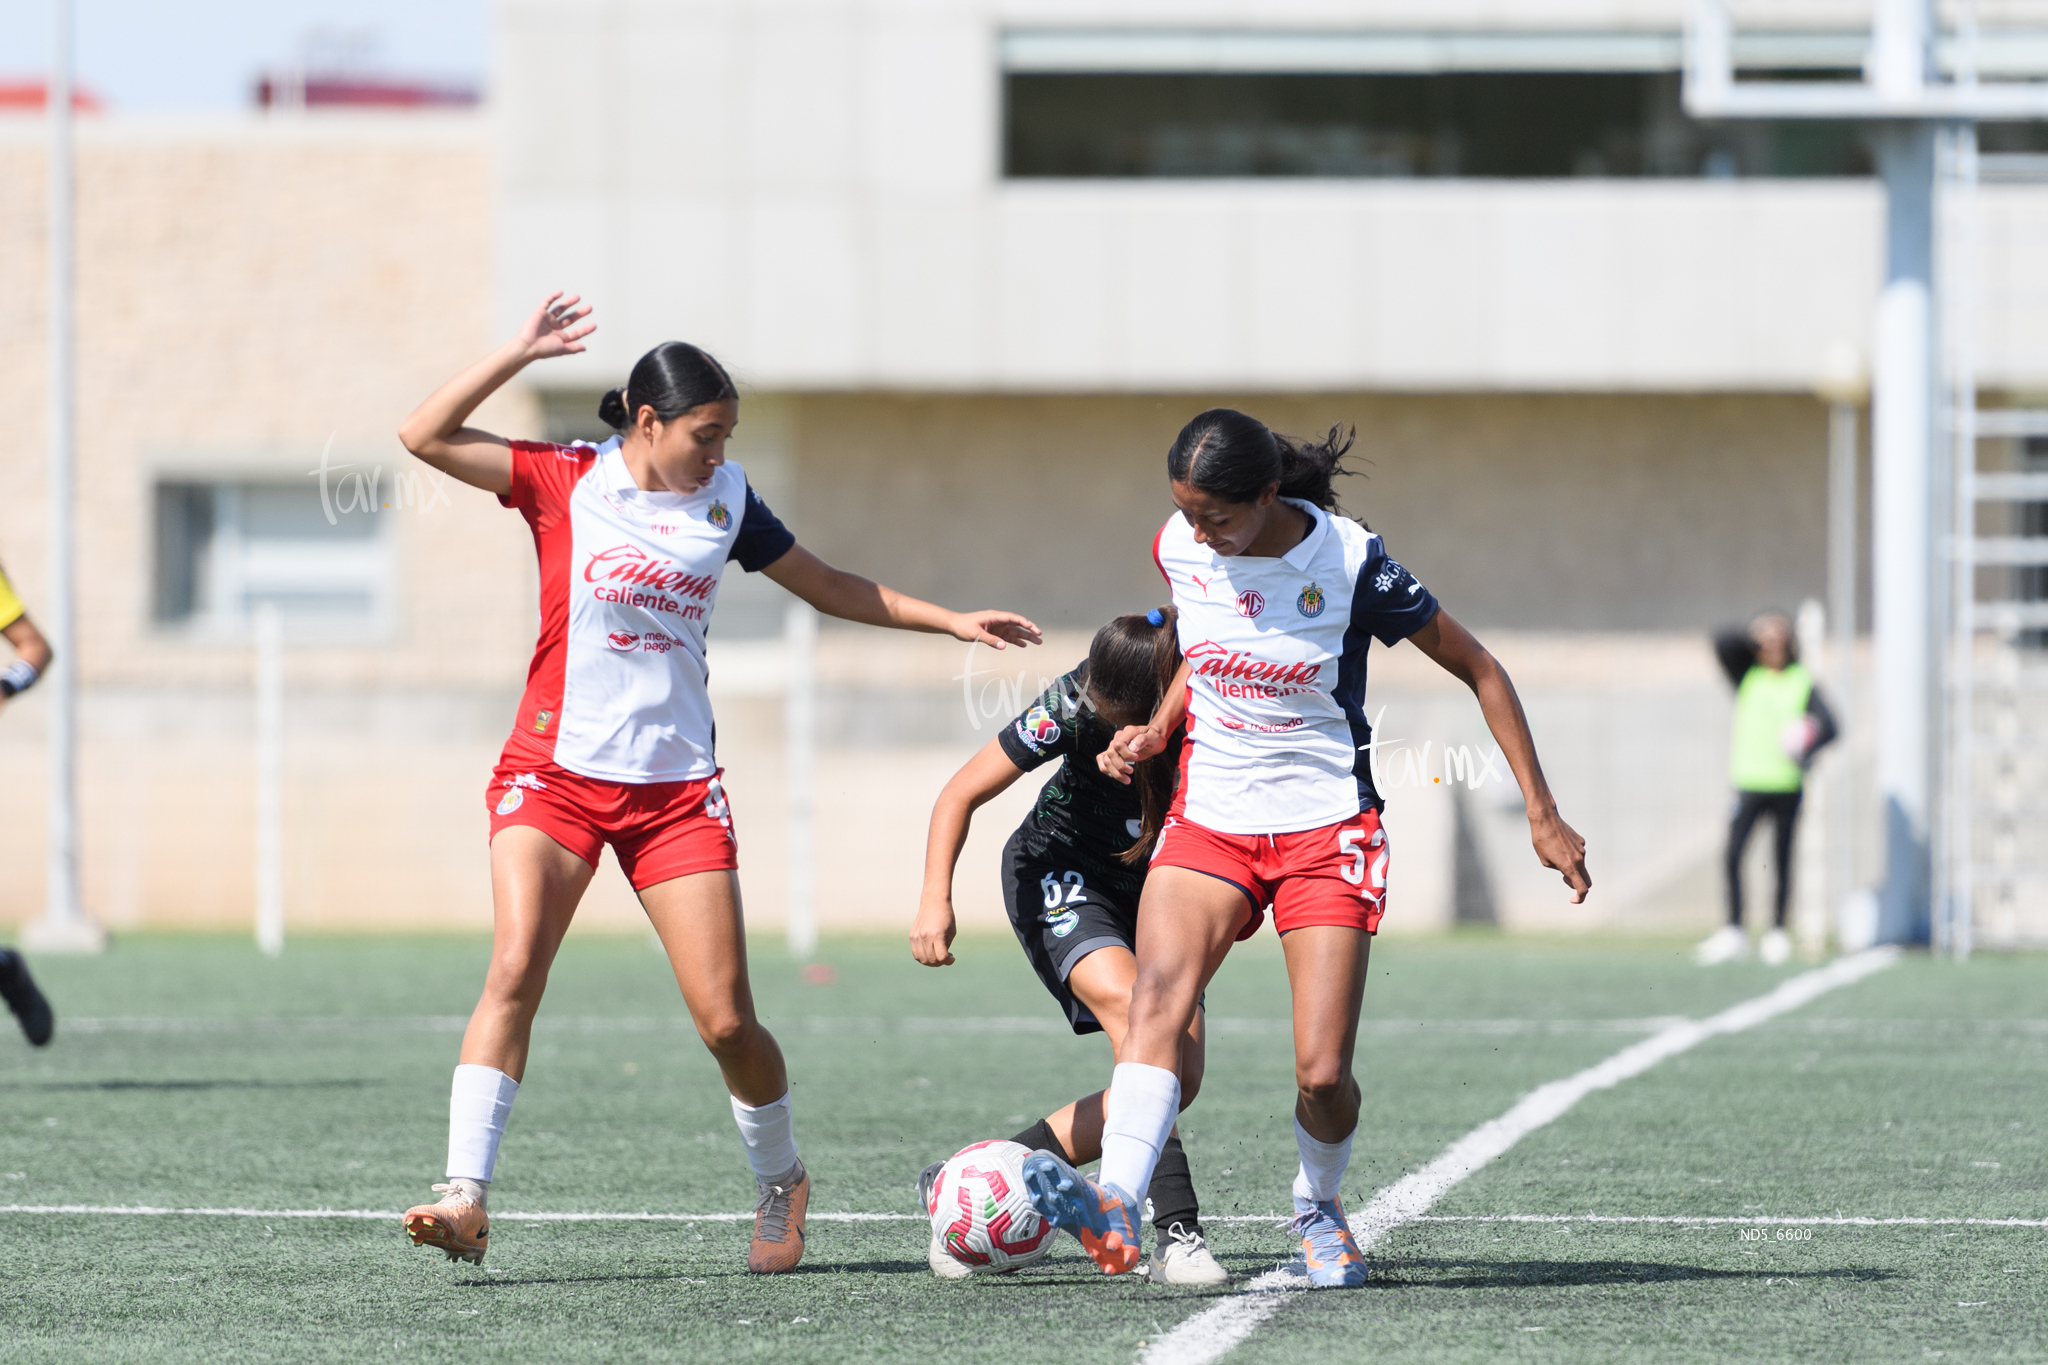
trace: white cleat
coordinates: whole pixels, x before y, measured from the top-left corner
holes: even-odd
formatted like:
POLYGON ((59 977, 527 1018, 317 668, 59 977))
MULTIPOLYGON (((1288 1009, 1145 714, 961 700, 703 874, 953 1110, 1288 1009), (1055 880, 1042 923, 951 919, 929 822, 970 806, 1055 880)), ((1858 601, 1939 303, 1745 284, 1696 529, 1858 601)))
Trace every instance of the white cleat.
POLYGON ((1769 966, 1779 966, 1784 964, 1790 959, 1792 952, 1792 944, 1788 934, 1783 929, 1773 928, 1764 935, 1759 944, 1759 958, 1762 963, 1769 966))
POLYGON ((1695 947, 1693 955, 1696 963, 1704 967, 1741 959, 1748 954, 1748 941, 1740 926, 1730 924, 1724 926, 1695 947))
POLYGON ((973 1273, 969 1267, 952 1257, 946 1250, 939 1232, 935 1229, 931 1235, 928 1250, 928 1264, 935 1277, 946 1280, 968 1279, 973 1273))
POLYGON ((1160 1284, 1212 1286, 1227 1283, 1230 1276, 1211 1253, 1202 1234, 1176 1222, 1160 1237, 1147 1265, 1148 1281, 1160 1284))

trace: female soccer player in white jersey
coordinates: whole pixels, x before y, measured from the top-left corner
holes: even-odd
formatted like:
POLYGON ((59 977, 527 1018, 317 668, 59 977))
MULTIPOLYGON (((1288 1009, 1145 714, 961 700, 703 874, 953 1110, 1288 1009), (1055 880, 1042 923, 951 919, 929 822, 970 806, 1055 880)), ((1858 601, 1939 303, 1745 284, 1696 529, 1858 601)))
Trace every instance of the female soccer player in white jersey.
POLYGON ((583 351, 590 307, 555 293, 523 323, 516 336, 435 392, 404 422, 399 435, 415 456, 519 510, 531 527, 540 563, 541 630, 512 736, 487 789, 495 918, 491 967, 462 1045, 451 1094, 448 1184, 433 1186, 444 1198, 403 1216, 412 1241, 479 1263, 488 1245, 487 1192, 551 962, 606 844, 611 846, 667 951, 694 1025, 721 1068, 760 1194, 747 1266, 755 1272, 789 1271, 801 1257, 809 1184, 793 1138, 787 1070, 776 1042, 757 1020, 749 988, 732 816, 713 749, 713 720, 706 690, 705 634, 725 563, 762 573, 828 615, 883 626, 942 633, 1000 648, 1040 638, 1030 621, 1002 611, 952 612, 830 567, 800 547, 724 454, 738 415, 737 391, 724 370, 701 349, 670 341, 645 354, 598 411, 620 435, 597 446, 513 442, 463 424, 479 403, 532 361, 583 351))
POLYGON ((1351 1066, 1371 940, 1384 908, 1389 853, 1370 772, 1370 731, 1363 709, 1368 642, 1408 640, 1470 687, 1523 792, 1538 858, 1563 874, 1576 903, 1589 891, 1582 839, 1558 816, 1512 683, 1496 661, 1361 524, 1336 516, 1332 479, 1349 444, 1336 429, 1320 444, 1295 443, 1235 410, 1201 413, 1182 430, 1167 456, 1171 492, 1177 511, 1155 538, 1155 557, 1174 594, 1186 686, 1173 689, 1148 725, 1120 733, 1100 762, 1114 776, 1162 748, 1185 720, 1180 785, 1152 861, 1139 910, 1137 967, 1125 1038, 1108 1096, 1099 1184, 1047 1152, 1026 1160, 1026 1185, 1040 1214, 1075 1231, 1105 1273, 1128 1271, 1139 1261, 1137 1219, 1159 1152, 1179 1110, 1178 1042, 1231 943, 1252 935, 1271 906, 1291 984, 1296 1056, 1296 1223, 1309 1279, 1317 1286, 1362 1285, 1367 1271, 1338 1201, 1361 1101, 1351 1066))
MULTIPOLYGON (((1025 954, 1077 1034, 1106 1032, 1113 1050, 1121 1045, 1136 963, 1137 916, 1147 856, 1162 826, 1172 793, 1172 753, 1162 753, 1138 767, 1136 787, 1103 774, 1095 760, 1120 729, 1149 718, 1177 674, 1180 656, 1171 607, 1115 618, 1098 631, 1082 664, 1055 681, 950 780, 933 807, 920 909, 910 937, 913 955, 927 966, 951 965, 956 922, 952 898, 953 875, 975 809, 1048 761, 1062 762, 1003 851, 1002 883, 1009 919, 1025 954)), ((1152 1184, 1153 1222, 1159 1234, 1149 1273, 1157 1283, 1219 1284, 1228 1278, 1204 1240, 1191 1173, 1178 1137, 1168 1134, 1152 1184)), ((1014 1136, 1026 1148, 1053 1152, 1078 1165, 1099 1156, 1103 1120, 1101 1091, 1072 1103, 1014 1136)), ((1204 1041, 1199 1008, 1181 1045, 1182 1102, 1192 1102, 1201 1077, 1204 1041)), ((933 1272, 948 1278, 971 1273, 947 1252, 935 1234, 927 1256, 933 1272)), ((927 1209, 941 1162, 920 1175, 919 1194, 927 1209)))

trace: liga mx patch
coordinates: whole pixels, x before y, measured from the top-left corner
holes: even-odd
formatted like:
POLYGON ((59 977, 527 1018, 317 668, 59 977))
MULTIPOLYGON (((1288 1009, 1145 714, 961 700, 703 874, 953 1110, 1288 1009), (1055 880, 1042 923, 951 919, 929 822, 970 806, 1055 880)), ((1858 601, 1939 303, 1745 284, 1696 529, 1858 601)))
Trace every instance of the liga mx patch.
POLYGON ((1042 752, 1046 747, 1058 742, 1061 736, 1061 728, 1041 704, 1035 704, 1016 724, 1016 730, 1020 738, 1036 752, 1042 752))
POLYGON ((496 806, 496 813, 501 816, 509 815, 519 809, 524 799, 524 792, 520 787, 514 786, 507 791, 496 806))

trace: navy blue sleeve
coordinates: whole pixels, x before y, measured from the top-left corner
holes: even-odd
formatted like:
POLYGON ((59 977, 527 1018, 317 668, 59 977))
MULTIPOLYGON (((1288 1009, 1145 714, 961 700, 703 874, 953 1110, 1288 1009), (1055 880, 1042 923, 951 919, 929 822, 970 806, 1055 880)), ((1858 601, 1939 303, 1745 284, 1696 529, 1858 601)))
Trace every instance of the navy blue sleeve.
POLYGON ((1439 607, 1431 593, 1405 567, 1385 554, 1383 543, 1374 538, 1373 551, 1360 572, 1353 596, 1352 625, 1367 631, 1388 647, 1405 639, 1431 622, 1439 607))
POLYGON ((741 524, 730 549, 728 559, 738 561, 746 572, 757 572, 778 560, 795 545, 795 537, 767 506, 749 484, 741 524))

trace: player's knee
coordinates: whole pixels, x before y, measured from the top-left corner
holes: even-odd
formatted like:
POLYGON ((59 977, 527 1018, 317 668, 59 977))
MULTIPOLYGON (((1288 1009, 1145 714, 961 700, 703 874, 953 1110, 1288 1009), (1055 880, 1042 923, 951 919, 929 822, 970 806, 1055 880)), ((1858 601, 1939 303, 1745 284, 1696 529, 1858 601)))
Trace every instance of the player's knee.
POLYGON ((749 1016, 736 1011, 727 1011, 707 1016, 699 1022, 698 1029, 700 1037, 708 1049, 715 1055, 723 1057, 743 1051, 751 1041, 756 1027, 755 1021, 749 1016))
POLYGON ((536 953, 521 946, 500 947, 494 952, 487 975, 485 993, 487 997, 509 1004, 537 1004, 545 985, 549 964, 536 953))
POLYGON ((1355 1084, 1347 1068, 1336 1058, 1324 1059, 1313 1059, 1297 1064, 1297 1084, 1300 1095, 1310 1106, 1321 1107, 1340 1102, 1350 1094, 1355 1084))

